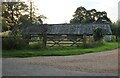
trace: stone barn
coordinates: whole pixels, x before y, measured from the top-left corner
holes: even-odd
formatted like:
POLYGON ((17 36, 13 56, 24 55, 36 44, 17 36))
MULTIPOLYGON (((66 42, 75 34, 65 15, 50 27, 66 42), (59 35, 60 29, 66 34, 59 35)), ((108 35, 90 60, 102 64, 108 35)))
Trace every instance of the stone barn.
POLYGON ((42 37, 43 39, 44 44, 43 44, 46 48, 46 44, 52 44, 51 47, 56 45, 60 46, 60 42, 61 44, 62 42, 67 44, 67 41, 70 41, 71 42, 71 46, 75 45, 78 46, 79 46, 79 43, 81 43, 84 37, 84 35, 89 36, 87 37, 93 36, 93 30, 97 28, 99 28, 103 29, 106 33, 105 34, 105 39, 110 40, 111 40, 111 37, 110 37, 112 34, 111 29, 109 24, 42 24, 40 25, 23 26, 17 26, 13 29, 12 33, 13 33, 18 29, 22 30, 22 35, 31 40, 32 39, 37 39, 38 37, 42 37), (51 42, 53 43, 50 43, 51 42))

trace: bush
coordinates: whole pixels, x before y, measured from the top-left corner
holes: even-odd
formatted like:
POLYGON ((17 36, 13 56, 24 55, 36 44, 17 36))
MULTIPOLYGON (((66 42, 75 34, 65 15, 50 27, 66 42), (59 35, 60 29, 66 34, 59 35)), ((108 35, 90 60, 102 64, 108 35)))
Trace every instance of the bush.
POLYGON ((36 41, 38 42, 31 42, 30 47, 30 48, 34 49, 38 49, 42 48, 42 42, 40 41, 36 41))
POLYGON ((9 33, 10 35, 11 31, 5 31, 7 32, 2 32, 2 37, 9 37, 9 33))
POLYGON ((6 38, 2 38, 2 49, 8 50, 11 49, 20 49, 27 48, 28 44, 27 45, 26 40, 17 38, 13 38, 7 37, 6 38))
POLYGON ((94 30, 93 31, 93 36, 95 41, 99 41, 103 39, 105 32, 103 29, 99 28, 98 28, 94 30))
POLYGON ((105 44, 106 43, 104 39, 100 40, 102 41, 96 41, 89 43, 84 44, 80 47, 85 48, 92 48, 101 46, 105 44))

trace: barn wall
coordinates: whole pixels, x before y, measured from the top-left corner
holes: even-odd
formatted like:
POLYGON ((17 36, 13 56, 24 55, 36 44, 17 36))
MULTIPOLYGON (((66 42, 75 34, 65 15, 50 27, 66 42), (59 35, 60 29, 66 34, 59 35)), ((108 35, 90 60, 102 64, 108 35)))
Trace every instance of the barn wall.
POLYGON ((104 38, 106 41, 111 41, 112 39, 112 35, 105 35, 104 38))

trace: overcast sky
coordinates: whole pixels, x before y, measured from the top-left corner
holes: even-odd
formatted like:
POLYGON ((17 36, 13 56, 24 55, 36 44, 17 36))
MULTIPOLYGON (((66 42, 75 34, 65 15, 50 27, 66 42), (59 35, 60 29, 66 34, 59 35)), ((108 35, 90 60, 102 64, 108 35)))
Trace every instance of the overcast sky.
MULTIPOLYGON (((98 11, 106 11, 108 13, 108 17, 113 21, 111 22, 116 22, 118 19, 118 3, 120 0, 31 0, 35 2, 34 3, 38 8, 39 9, 38 13, 39 13, 46 16, 49 19, 46 19, 45 23, 49 24, 52 23, 52 24, 55 23, 53 24, 58 23, 56 24, 60 23, 64 23, 67 22, 67 24, 70 20, 70 19, 74 18, 72 16, 77 8, 78 7, 82 6, 89 10, 92 9, 96 9, 98 11)), ((29 0, 25 0, 27 1, 29 1, 29 0)), ((24 0, 22 0, 24 1, 26 1, 24 0)))
POLYGON ((69 20, 73 18, 72 16, 77 8, 78 7, 82 6, 89 10, 90 9, 95 9, 99 11, 106 11, 108 13, 108 17, 114 22, 117 21, 118 17, 118 4, 119 0, 32 0, 36 2, 33 3, 39 8, 39 13, 45 15, 48 19, 44 22, 47 23, 62 23, 69 22, 69 20))

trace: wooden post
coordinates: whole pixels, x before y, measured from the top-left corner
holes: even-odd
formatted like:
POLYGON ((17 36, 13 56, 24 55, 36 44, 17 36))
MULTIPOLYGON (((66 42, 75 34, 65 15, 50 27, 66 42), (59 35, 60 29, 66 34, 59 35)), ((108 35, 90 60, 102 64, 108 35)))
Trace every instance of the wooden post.
POLYGON ((86 33, 84 33, 83 36, 83 46, 86 47, 86 40, 87 42, 86 37, 86 33))
POLYGON ((42 46, 44 48, 46 48, 47 38, 47 24, 42 25, 43 29, 42 27, 43 31, 42 33, 43 37, 42 46))

